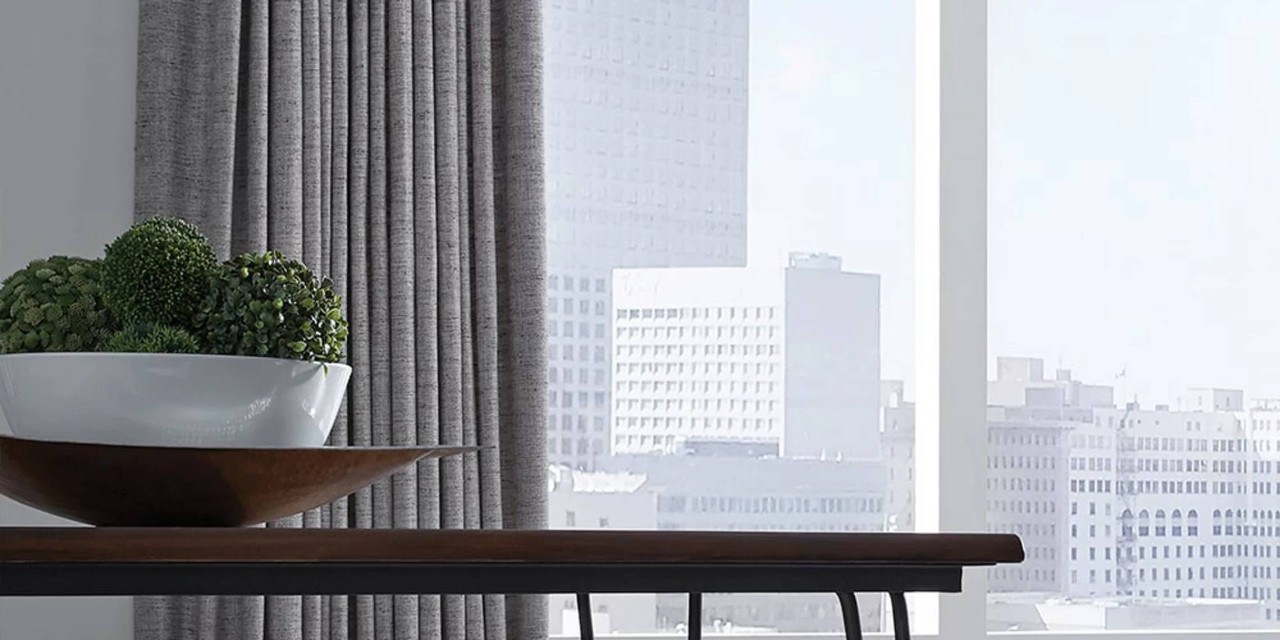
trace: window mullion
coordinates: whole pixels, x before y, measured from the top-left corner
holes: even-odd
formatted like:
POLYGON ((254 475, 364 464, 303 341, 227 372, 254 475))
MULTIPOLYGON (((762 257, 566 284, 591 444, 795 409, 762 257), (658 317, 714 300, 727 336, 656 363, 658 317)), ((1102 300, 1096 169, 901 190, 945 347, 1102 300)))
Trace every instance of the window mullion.
MULTIPOLYGON (((917 427, 916 432, 916 530, 921 531, 985 531, 986 395, 986 181, 987 159, 986 102, 987 0, 916 0, 915 173, 917 427)), ((916 626, 924 633, 942 632, 944 640, 968 640, 985 635, 986 571, 968 570, 961 595, 916 597, 916 626)))

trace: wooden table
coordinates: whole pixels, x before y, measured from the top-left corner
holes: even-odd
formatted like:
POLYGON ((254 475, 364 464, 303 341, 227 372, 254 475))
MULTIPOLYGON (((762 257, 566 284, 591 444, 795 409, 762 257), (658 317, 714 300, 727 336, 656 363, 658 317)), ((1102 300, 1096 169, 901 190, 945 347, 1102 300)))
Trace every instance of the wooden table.
POLYGON ((908 639, 906 592, 959 592, 963 568, 1023 561, 1024 552, 1017 536, 986 534, 944 534, 610 531, 476 531, 66 528, 0 528, 0 596, 176 595, 497 594, 577 593, 582 638, 592 639, 589 593, 690 593, 689 638, 700 638, 701 594, 711 592, 829 592, 840 598, 847 639, 862 638, 854 592, 888 592, 893 610, 895 638, 908 639))

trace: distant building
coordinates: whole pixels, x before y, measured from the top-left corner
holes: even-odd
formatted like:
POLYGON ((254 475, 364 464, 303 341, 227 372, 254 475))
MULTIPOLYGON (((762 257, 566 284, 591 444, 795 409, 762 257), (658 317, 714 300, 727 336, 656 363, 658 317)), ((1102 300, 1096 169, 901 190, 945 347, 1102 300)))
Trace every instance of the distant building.
POLYGON ((1068 582, 1063 560, 1069 538, 1068 501, 1068 433, 1074 420, 1084 420, 1084 416, 1069 409, 1057 408, 1046 415, 1036 407, 989 407, 988 414, 987 514, 989 531, 1015 533, 1022 538, 1027 560, 1016 565, 1016 571, 989 572, 989 591, 1041 591, 1062 592, 1068 582))
MULTIPOLYGON (((885 475, 882 463, 874 460, 834 460, 655 455, 614 458, 612 471, 585 472, 554 466, 549 471, 549 524, 552 528, 770 531, 882 531, 885 475)), ((708 629, 718 623, 738 629, 766 629, 783 632, 833 632, 842 629, 838 601, 828 594, 790 595, 706 594, 703 615, 708 629)), ((607 628, 616 633, 672 631, 685 620, 687 602, 683 596, 662 595, 646 598, 604 596, 592 598, 597 631, 607 628)), ((572 596, 551 598, 552 633, 576 630, 576 610, 572 596)), ((859 596, 865 629, 879 629, 881 597, 859 596)))
POLYGON ((988 600, 988 629, 994 631, 1012 630, 1081 633, 1108 631, 1139 631, 1155 629, 1176 629, 1181 631, 1236 630, 1266 628, 1261 603, 1255 600, 1186 598, 1177 599, 1101 598, 1066 599, 1051 593, 1001 593, 991 595, 988 600))
MULTIPOLYGON (((647 476, 623 472, 613 473, 578 471, 565 466, 554 465, 549 468, 549 510, 548 527, 554 529, 607 529, 652 530, 657 528, 657 494, 647 486, 647 476)), ((599 634, 651 632, 656 629, 656 596, 652 594, 595 594, 592 598, 594 631, 599 634)), ((549 597, 549 631, 551 635, 576 635, 580 632, 575 595, 556 594, 549 597)))
POLYGON ((1239 390, 1212 388, 1191 388, 1183 399, 1183 410, 1200 412, 1209 411, 1219 411, 1230 412, 1245 410, 1243 391, 1239 390))
POLYGON ((1100 407, 1115 406, 1114 391, 1112 387, 1086 384, 1072 378, 1071 370, 1061 369, 1056 371, 1052 379, 1045 379, 1043 360, 1036 358, 1012 357, 997 357, 996 379, 988 382, 988 404, 995 406, 1020 406, 1026 403, 1028 395, 1038 399, 1035 403, 1049 405, 1056 403, 1076 407, 1100 407))
POLYGON ((904 385, 902 381, 883 381, 881 385, 881 424, 882 454, 887 476, 885 500, 886 531, 907 532, 914 530, 914 492, 915 472, 914 457, 915 405, 904 400, 904 385))
POLYGON ((653 2, 544 0, 548 315, 548 456, 554 462, 589 470, 608 455, 609 381, 611 320, 607 313, 611 270, 618 267, 739 266, 746 261, 746 215, 748 67, 748 1, 706 3, 696 0, 653 2))
POLYGON ((870 458, 878 456, 879 340, 879 276, 841 271, 838 257, 794 254, 787 269, 728 268, 620 269, 614 273, 613 306, 614 322, 612 448, 613 454, 680 453, 719 443, 728 452, 735 445, 748 447, 751 456, 766 452, 785 457, 870 458))
MULTIPOLYGON (((1179 601, 1259 601, 1263 620, 1280 622, 1280 567, 1274 565, 1278 547, 1264 541, 1280 538, 1280 401, 1260 400, 1248 403, 1240 390, 1192 389, 1176 411, 1162 404, 1148 409, 1134 403, 1115 407, 1111 388, 1080 383, 1064 370, 1046 380, 1041 360, 1001 357, 996 379, 989 384, 987 483, 988 529, 1021 535, 1027 551, 1026 563, 993 568, 989 574, 991 593, 1041 592, 1074 599, 1114 599, 1118 602, 1179 601)), ((890 526, 909 527, 914 482, 908 471, 914 466, 914 415, 900 406, 882 408, 882 439, 889 478, 886 508, 890 526)))
POLYGON ((554 529, 612 529, 653 530, 658 528, 657 509, 658 494, 650 487, 647 475, 624 472, 613 473, 580 471, 557 465, 550 467, 549 515, 548 526, 554 529))
POLYGON ((656 494, 656 528, 664 530, 694 530, 883 531, 885 480, 882 463, 877 460, 845 460, 641 455, 617 457, 611 462, 619 472, 647 476, 646 488, 656 494))

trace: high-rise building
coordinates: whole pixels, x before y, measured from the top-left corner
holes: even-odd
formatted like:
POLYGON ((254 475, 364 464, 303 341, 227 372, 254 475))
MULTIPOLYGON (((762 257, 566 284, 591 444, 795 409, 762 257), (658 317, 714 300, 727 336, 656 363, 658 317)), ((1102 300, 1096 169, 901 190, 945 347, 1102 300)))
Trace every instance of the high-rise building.
POLYGON ((548 244, 549 364, 548 454, 552 461, 578 468, 594 468, 608 452, 611 320, 607 313, 611 270, 620 267, 730 266, 746 264, 746 209, 748 0, 671 0, 660 3, 625 0, 544 0, 548 244))
POLYGON ((698 452, 707 449, 802 458, 874 458, 879 456, 879 276, 841 271, 839 258, 794 254, 787 268, 697 268, 616 270, 613 295, 614 341, 612 448, 613 454, 698 452))

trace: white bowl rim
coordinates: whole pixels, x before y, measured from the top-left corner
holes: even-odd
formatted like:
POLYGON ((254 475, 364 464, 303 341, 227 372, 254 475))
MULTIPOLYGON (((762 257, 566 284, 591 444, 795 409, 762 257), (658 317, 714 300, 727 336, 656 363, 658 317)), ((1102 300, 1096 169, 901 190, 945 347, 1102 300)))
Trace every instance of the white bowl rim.
POLYGON ((366 452, 419 450, 428 452, 441 449, 461 449, 463 453, 476 453, 492 449, 494 445, 376 445, 324 444, 313 446, 298 446, 276 447, 220 445, 205 447, 201 447, 182 444, 128 444, 25 437, 7 434, 0 434, 0 443, 6 439, 10 440, 31 441, 56 445, 83 445, 94 448, 133 449, 153 449, 180 450, 194 452, 210 452, 231 453, 243 451, 263 451, 278 452, 326 450, 357 450, 366 452))
POLYGON ((265 363, 278 363, 312 365, 334 367, 340 369, 351 369, 350 365, 342 363, 326 363, 314 361, 272 357, 214 354, 141 353, 131 352, 29 352, 6 354, 0 354, 0 360, 9 359, 74 358, 107 358, 151 359, 153 358, 218 359, 242 361, 257 361, 265 363))

